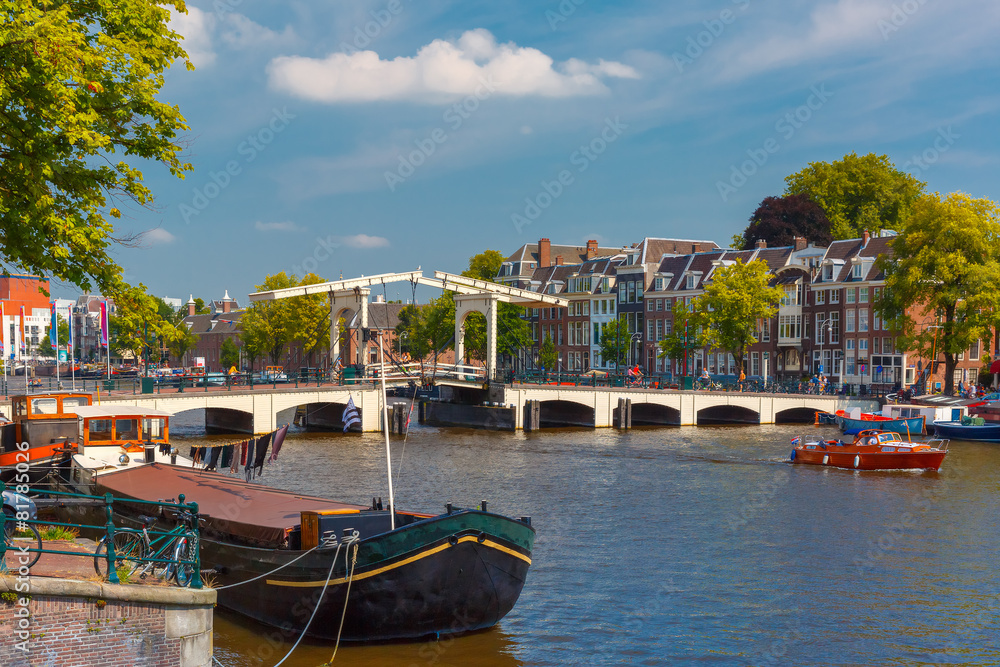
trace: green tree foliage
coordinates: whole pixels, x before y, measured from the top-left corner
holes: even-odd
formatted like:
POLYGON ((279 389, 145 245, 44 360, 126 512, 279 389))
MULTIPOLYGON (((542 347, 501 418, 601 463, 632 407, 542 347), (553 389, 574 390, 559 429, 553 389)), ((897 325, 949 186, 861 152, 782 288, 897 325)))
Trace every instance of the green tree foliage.
POLYGON ((426 358, 432 350, 431 345, 424 329, 425 325, 425 309, 411 303, 400 310, 399 322, 395 328, 395 334, 400 346, 401 351, 409 354, 411 358, 419 361, 421 365, 421 376, 425 375, 424 364, 426 358))
POLYGON ((616 369, 620 370, 620 364, 626 363, 630 344, 630 334, 627 321, 622 316, 607 323, 604 327, 600 337, 599 344, 602 359, 606 361, 614 361, 616 369))
POLYGON ((147 294, 143 285, 131 286, 123 284, 119 288, 115 300, 116 314, 109 318, 111 351, 124 357, 130 357, 136 362, 142 361, 144 350, 149 347, 154 356, 158 356, 157 340, 168 346, 183 334, 183 324, 179 327, 160 316, 158 299, 147 294))
POLYGON ((897 170, 886 155, 868 154, 860 157, 852 152, 841 160, 830 163, 816 162, 786 178, 786 195, 805 194, 822 208, 830 222, 832 236, 836 239, 858 238, 865 229, 876 235, 882 229, 898 230, 909 216, 926 185, 905 172, 897 170))
MULTIPOLYGON (((292 338, 300 343, 308 361, 308 365, 312 366, 313 357, 316 352, 328 350, 330 346, 330 309, 327 294, 313 294, 292 298, 291 320, 292 338)), ((327 282, 325 279, 313 273, 305 274, 299 285, 312 285, 327 282)))
MULTIPOLYGON (((51 325, 46 327, 44 335, 35 351, 40 356, 52 358, 56 356, 56 352, 51 343, 50 337, 51 325)), ((68 344, 69 334, 69 323, 61 314, 57 314, 57 326, 58 342, 60 346, 64 346, 68 344)))
POLYGON ((228 371, 230 368, 238 366, 240 354, 239 348, 232 338, 227 338, 221 343, 220 356, 220 362, 224 371, 228 371))
POLYGON ((181 367, 185 365, 185 355, 198 344, 200 337, 192 332, 185 324, 177 324, 178 335, 168 343, 167 348, 178 359, 178 363, 181 367))
MULTIPOLYGON (((0 247, 6 270, 50 276, 89 289, 95 285, 122 307, 136 296, 122 282, 121 269, 109 254, 113 242, 130 240, 117 236, 109 218, 120 218, 122 202, 150 207, 153 197, 136 165, 150 161, 161 163, 179 178, 191 166, 181 162, 177 133, 188 129, 178 109, 157 99, 165 71, 176 59, 187 60, 178 35, 167 28, 170 6, 185 12, 183 1, 117 0, 113 2, 6 0, 0 10, 0 133, 0 247)), ((134 341, 131 321, 119 323, 125 349, 136 350, 125 341, 134 341)))
POLYGON ((703 349, 707 343, 704 333, 703 321, 698 313, 693 312, 686 304, 683 299, 677 298, 674 303, 672 310, 673 316, 673 330, 659 342, 659 349, 658 358, 672 360, 675 374, 682 375, 686 373, 683 362, 685 356, 694 350, 703 349))
MULTIPOLYGON (((208 314, 212 311, 205 303, 203 299, 199 297, 194 299, 195 307, 195 314, 208 314)), ((185 309, 184 316, 187 316, 187 312, 185 309)))
MULTIPOLYGON (((241 341, 247 349, 247 353, 270 357, 272 363, 277 363, 289 341, 295 337, 295 333, 293 316, 297 298, 254 302, 246 310, 241 319, 242 328, 241 341)), ((281 273, 266 276, 264 283, 256 286, 257 291, 268 291, 293 287, 299 284, 298 277, 281 273)))
MULTIPOLYGON (((530 329, 528 322, 524 318, 524 308, 514 304, 500 302, 497 308, 497 351, 499 355, 517 356, 519 351, 531 346, 530 329)), ((480 361, 485 361, 487 342, 485 317, 479 313, 471 313, 465 320, 465 347, 468 355, 480 361)), ((467 270, 460 274, 466 277, 493 282, 498 274, 504 257, 501 253, 495 250, 488 250, 470 257, 467 270)))
POLYGON ((802 237, 821 246, 829 245, 833 238, 830 232, 830 222, 821 207, 804 194, 796 194, 779 197, 766 197, 750 217, 749 225, 740 236, 733 237, 733 248, 747 250, 754 248, 757 240, 765 240, 769 247, 785 247, 793 245, 795 236, 802 237))
POLYGON ((554 371, 556 368, 558 357, 554 344, 550 335, 546 333, 542 344, 539 350, 539 363, 541 368, 547 371, 554 371))
POLYGON ((975 199, 966 194, 954 193, 944 198, 936 193, 922 197, 916 204, 913 213, 892 243, 892 255, 879 258, 880 266, 885 274, 885 286, 875 308, 899 334, 898 343, 902 349, 917 349, 924 358, 930 358, 933 346, 935 355, 943 353, 945 358, 944 393, 953 392, 953 373, 959 356, 977 340, 988 339, 1000 307, 1000 208, 989 199, 975 199))
POLYGON ((707 345, 730 352, 738 362, 739 370, 743 371, 743 357, 748 347, 756 342, 757 321, 770 318, 776 313, 782 294, 779 289, 769 286, 770 278, 767 264, 760 260, 747 263, 738 260, 733 264, 716 268, 702 295, 693 300, 692 309, 696 315, 694 325, 702 327, 707 345))

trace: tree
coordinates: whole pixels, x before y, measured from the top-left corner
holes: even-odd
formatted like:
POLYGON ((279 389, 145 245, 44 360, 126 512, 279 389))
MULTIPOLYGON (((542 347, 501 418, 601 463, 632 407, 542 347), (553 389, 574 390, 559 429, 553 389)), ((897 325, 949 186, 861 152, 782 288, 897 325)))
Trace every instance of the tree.
POLYGON ((738 260, 733 264, 716 268, 702 295, 696 297, 692 303, 692 309, 697 313, 696 324, 703 327, 706 344, 733 354, 741 373, 743 369, 743 358, 748 347, 757 342, 756 333, 759 321, 768 319, 776 313, 782 294, 779 289, 769 286, 770 278, 767 264, 759 260, 746 263, 738 260))
POLYGON ((224 371, 237 366, 239 363, 240 352, 238 347, 232 338, 227 337, 222 342, 220 350, 220 362, 224 371))
MULTIPOLYGON (((39 344, 35 349, 35 353, 40 356, 52 358, 56 356, 55 348, 52 346, 50 338, 51 332, 51 325, 46 327, 44 335, 41 339, 39 344)), ((69 324, 61 314, 57 314, 57 325, 58 341, 59 345, 67 345, 69 336, 69 324)))
POLYGON ((160 316, 156 298, 147 294, 144 285, 131 286, 122 284, 115 299, 116 314, 109 318, 111 351, 123 356, 129 355, 133 360, 138 361, 142 359, 144 351, 156 341, 161 341, 168 346, 183 334, 182 330, 160 316))
POLYGON ((830 222, 833 239, 858 238, 865 229, 876 235, 882 229, 898 230, 909 216, 926 184, 895 168, 887 156, 870 154, 859 157, 853 153, 834 163, 816 162, 786 178, 786 195, 805 194, 822 208, 830 222))
POLYGON ((539 360, 541 368, 551 371, 555 369, 558 357, 554 344, 550 335, 546 332, 542 345, 539 350, 539 360))
POLYGON ((897 237, 892 240, 892 254, 879 258, 879 265, 885 274, 885 287, 875 305, 876 309, 899 335, 898 344, 902 349, 915 349, 928 359, 934 346, 934 356, 943 352, 945 359, 944 392, 949 395, 954 389, 953 377, 958 357, 976 341, 989 338, 991 325, 1000 306, 1000 207, 990 200, 973 198, 966 194, 954 193, 944 198, 935 193, 921 198, 897 237), (919 325, 915 315, 933 319, 933 326, 929 322, 919 325))
MULTIPOLYGON (((325 294, 315 294, 296 297, 289 300, 291 305, 291 338, 300 342, 302 349, 308 360, 308 365, 312 366, 313 354, 318 350, 328 350, 330 346, 330 308, 328 299, 325 294)), ((299 285, 310 285, 324 283, 325 279, 313 273, 309 273, 304 276, 299 285)))
MULTIPOLYGON (((195 309, 195 314, 210 314, 211 310, 205 303, 203 299, 199 297, 194 299, 195 309)), ((184 314, 185 318, 187 316, 185 312, 184 314)))
MULTIPOLYGON (((270 357, 272 363, 277 363, 281 356, 287 343, 294 338, 293 309, 293 299, 281 299, 279 300, 254 302, 244 313, 241 319, 242 329, 241 340, 248 349, 262 356, 266 355, 270 357)), ((294 275, 290 276, 281 271, 280 273, 266 276, 264 283, 255 287, 258 292, 295 287, 300 283, 294 275)))
POLYGON ((399 322, 395 328, 395 336, 400 343, 401 351, 409 354, 411 358, 419 360, 421 367, 421 376, 425 376, 424 365, 425 359, 431 350, 431 345, 425 331, 425 309, 410 303, 399 312, 399 322))
MULTIPOLYGON (((500 302, 497 309, 497 355, 518 356, 518 352, 531 345, 530 328, 528 322, 524 318, 524 308, 514 304, 500 302)), ((487 250, 469 258, 468 269, 461 274, 466 277, 493 282, 498 274, 504 258, 502 254, 495 250, 487 250)), ((485 317, 479 313, 470 313, 464 324, 466 336, 465 341, 466 352, 480 361, 485 361, 487 342, 485 317)))
POLYGON ((765 198, 751 216, 749 224, 742 234, 733 238, 734 248, 745 250, 753 249, 757 240, 765 240, 770 247, 793 246, 795 237, 803 237, 821 246, 829 245, 833 238, 830 232, 830 222, 821 207, 810 199, 805 193, 776 197, 772 196, 765 198))
POLYGON ((703 324, 698 313, 693 313, 683 299, 678 298, 674 303, 672 310, 673 316, 673 327, 671 333, 667 334, 659 343, 660 351, 657 358, 673 360, 675 368, 681 367, 680 375, 684 376, 688 371, 682 362, 691 351, 704 348, 707 343, 703 331, 703 324))
POLYGON ((185 355, 196 346, 200 339, 200 337, 192 332, 186 325, 181 324, 177 327, 178 335, 166 346, 170 351, 178 360, 179 365, 185 366, 185 355))
POLYGON ((118 0, 110 2, 11 0, 5 4, 0 30, 0 251, 6 263, 2 271, 25 272, 60 279, 89 291, 94 284, 118 303, 129 298, 121 271, 109 252, 113 243, 136 240, 116 235, 109 218, 121 218, 121 202, 151 207, 152 195, 135 165, 148 160, 158 162, 179 178, 192 166, 181 162, 177 133, 188 129, 178 109, 157 99, 167 68, 179 58, 191 69, 178 34, 168 29, 169 6, 186 12, 182 0, 118 0))
POLYGON ((631 340, 631 335, 629 331, 627 322, 622 316, 605 324, 599 340, 599 344, 602 359, 606 361, 613 360, 616 365, 616 370, 620 370, 620 364, 626 362, 631 340))

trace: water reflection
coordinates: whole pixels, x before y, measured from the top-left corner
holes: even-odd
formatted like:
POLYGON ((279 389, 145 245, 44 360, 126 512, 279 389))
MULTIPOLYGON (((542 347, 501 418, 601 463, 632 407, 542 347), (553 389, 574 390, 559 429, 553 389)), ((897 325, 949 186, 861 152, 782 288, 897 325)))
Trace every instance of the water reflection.
MULTIPOLYGON (((527 434, 415 428, 406 442, 393 441, 399 507, 439 512, 448 501, 469 507, 486 498, 497 512, 532 516, 538 535, 528 582, 516 607, 495 630, 438 643, 342 647, 336 665, 649 665, 706 663, 724 665, 991 665, 1000 664, 997 646, 1000 587, 993 562, 1000 545, 1000 503, 995 472, 1000 462, 1000 447, 978 443, 954 443, 940 473, 854 471, 788 464, 791 436, 816 432, 812 425, 611 430, 554 430, 527 434)), ((297 433, 286 442, 277 465, 265 467, 263 483, 363 504, 386 493, 383 444, 380 436, 297 433)), ((294 637, 260 655, 267 629, 220 612, 216 626, 217 656, 224 666, 272 665, 287 651, 294 637)), ((329 659, 332 646, 306 642, 286 664, 312 667, 329 659)))

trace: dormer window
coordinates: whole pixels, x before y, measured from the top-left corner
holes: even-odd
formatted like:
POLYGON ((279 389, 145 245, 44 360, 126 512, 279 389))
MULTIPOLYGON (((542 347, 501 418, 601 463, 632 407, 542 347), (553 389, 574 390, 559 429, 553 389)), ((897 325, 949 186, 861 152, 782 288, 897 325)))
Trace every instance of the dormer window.
POLYGON ((862 280, 862 267, 861 263, 855 263, 852 269, 852 279, 857 280, 862 280))
POLYGON ((658 292, 663 290, 663 278, 657 277, 654 281, 654 291, 658 292))
POLYGON ((833 265, 827 265, 823 267, 822 281, 833 281, 833 265))
POLYGON ((686 281, 685 283, 686 289, 694 289, 696 284, 696 276, 692 274, 688 274, 686 277, 686 281))

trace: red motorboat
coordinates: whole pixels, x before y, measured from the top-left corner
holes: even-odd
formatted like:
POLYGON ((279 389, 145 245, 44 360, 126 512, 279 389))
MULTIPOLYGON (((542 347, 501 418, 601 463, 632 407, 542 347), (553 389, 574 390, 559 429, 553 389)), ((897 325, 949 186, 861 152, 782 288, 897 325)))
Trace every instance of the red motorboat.
POLYGON ((818 465, 861 470, 886 470, 909 469, 939 470, 948 449, 949 440, 933 440, 923 443, 905 441, 896 433, 870 429, 859 433, 851 443, 834 440, 804 442, 798 437, 791 440, 794 447, 790 457, 792 463, 818 465))

